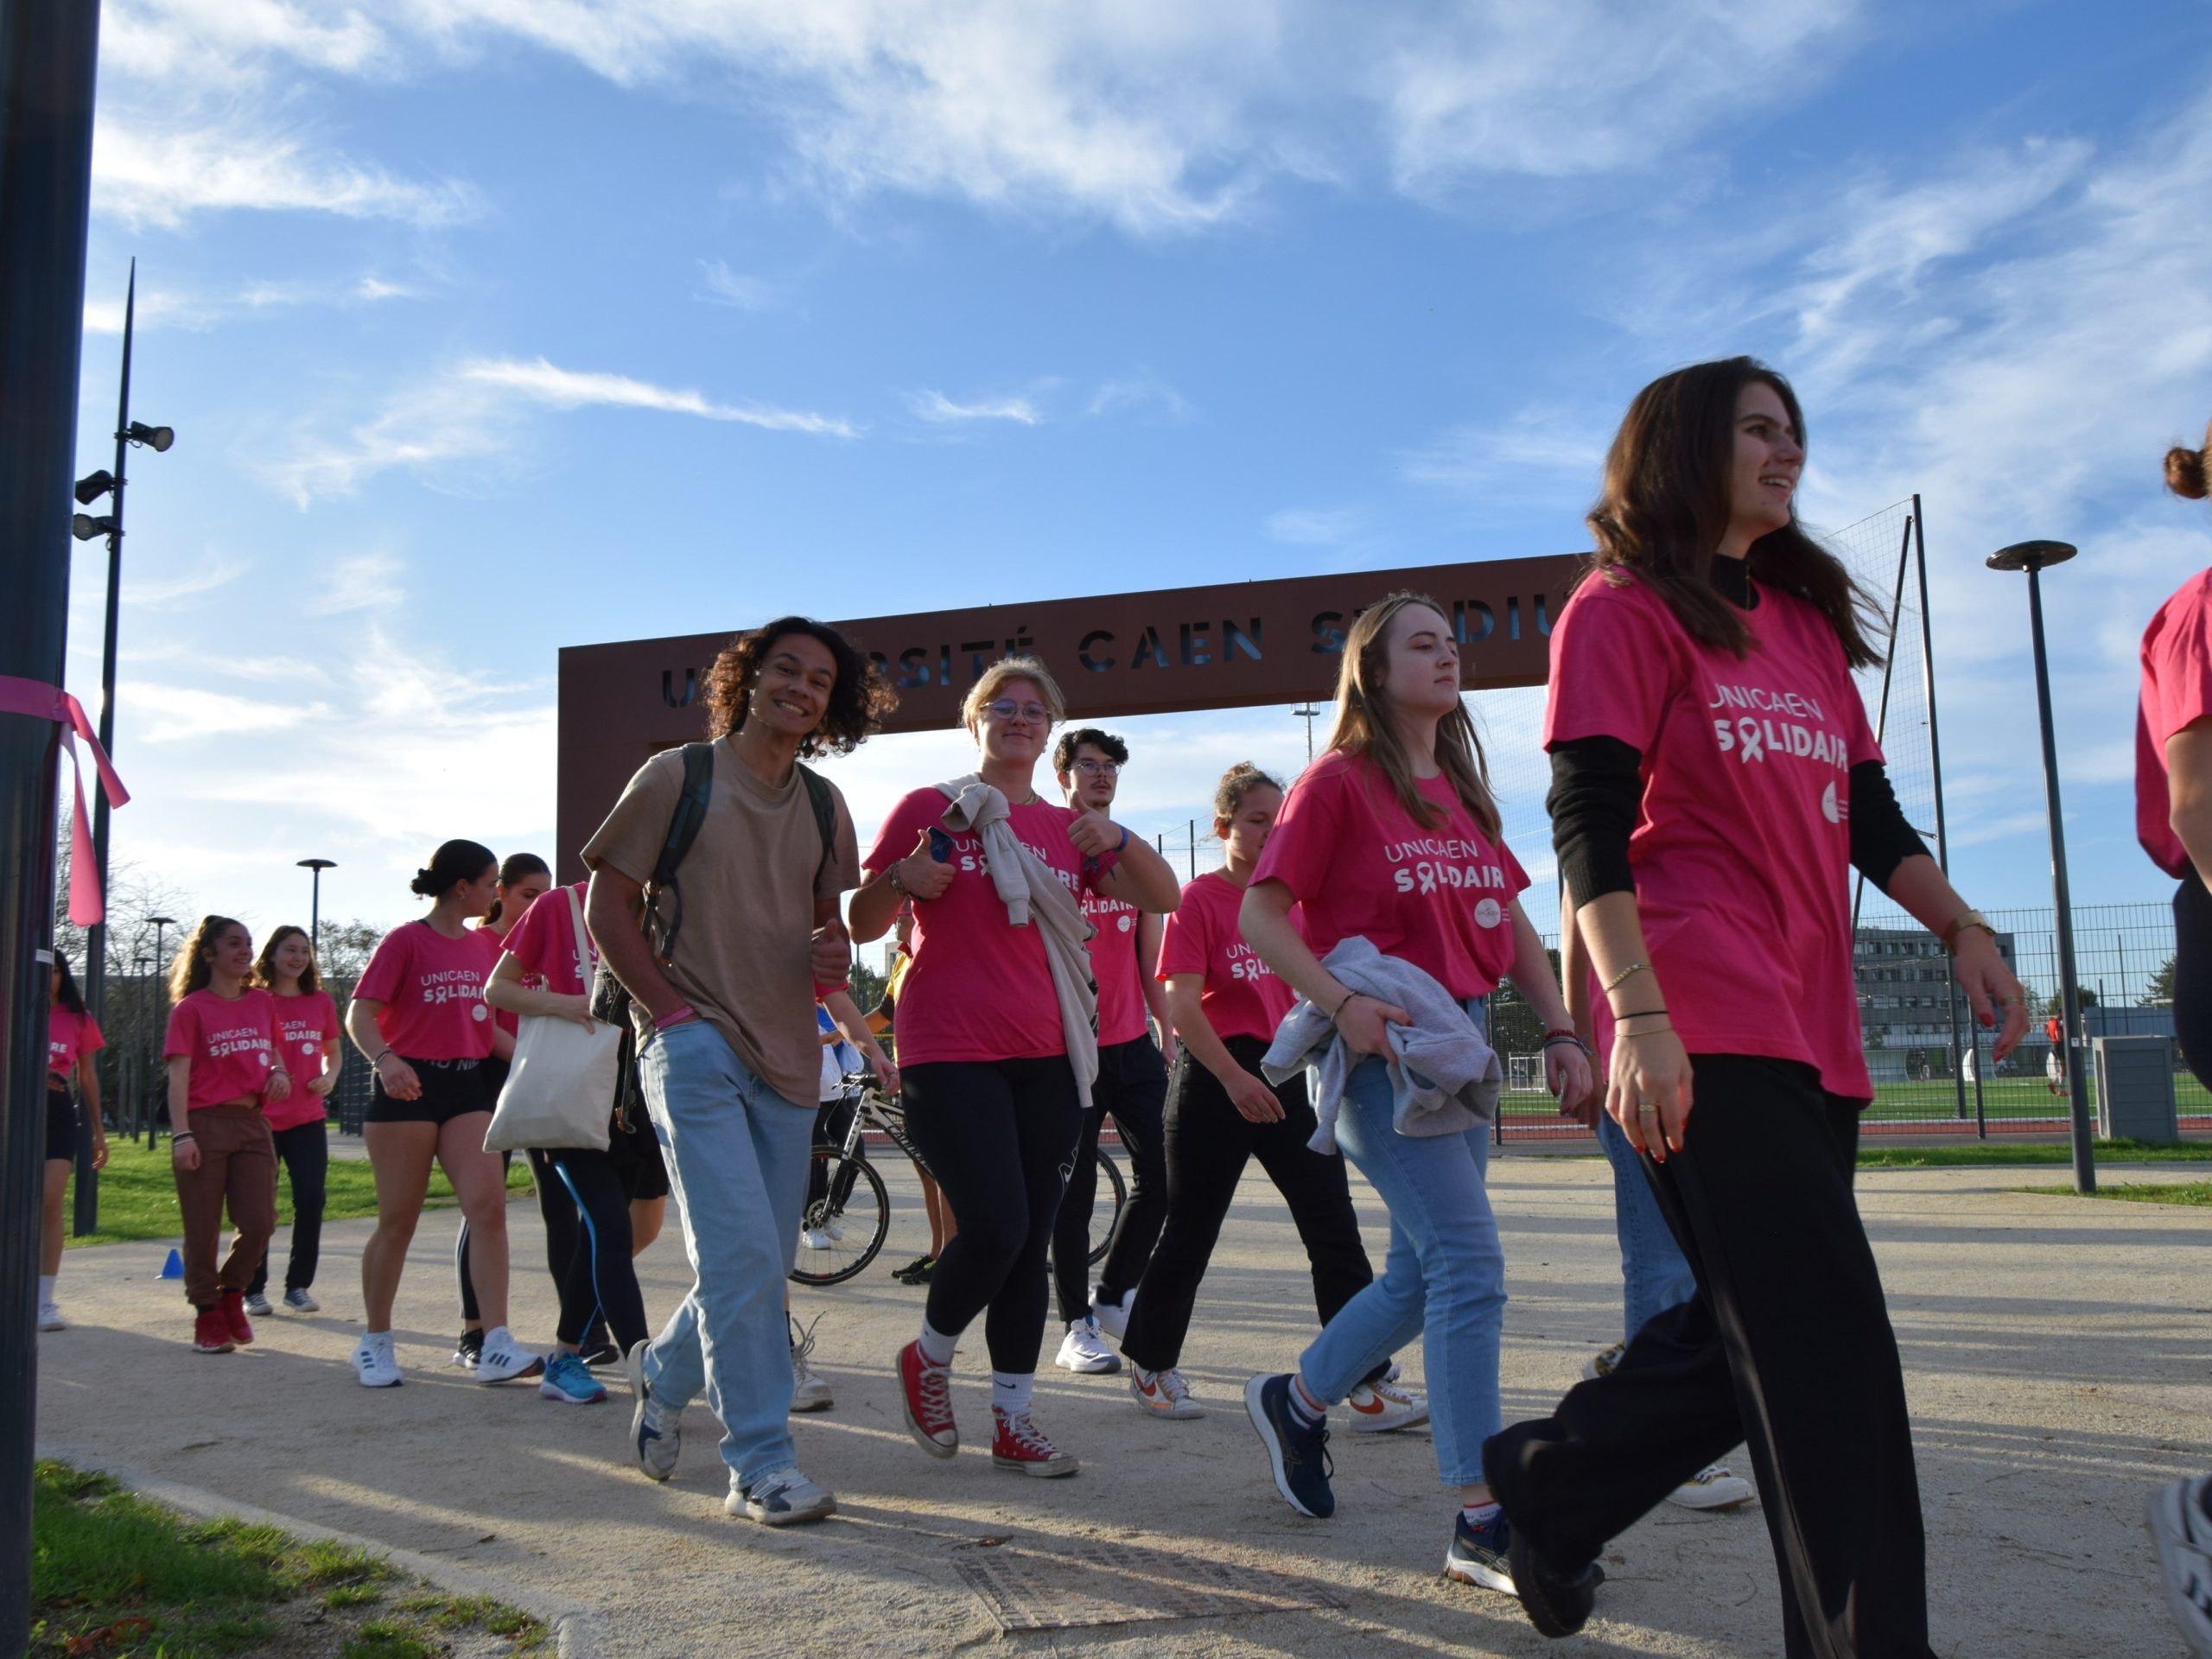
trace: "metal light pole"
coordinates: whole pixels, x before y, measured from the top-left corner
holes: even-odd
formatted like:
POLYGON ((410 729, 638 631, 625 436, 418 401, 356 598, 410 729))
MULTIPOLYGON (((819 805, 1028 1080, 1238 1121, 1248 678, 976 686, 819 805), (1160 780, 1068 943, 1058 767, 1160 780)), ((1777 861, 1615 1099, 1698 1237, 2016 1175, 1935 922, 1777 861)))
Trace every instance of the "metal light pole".
POLYGON ((310 942, 318 973, 321 973, 321 959, 319 918, 319 895, 321 874, 325 870, 337 867, 335 861, 320 858, 308 858, 297 861, 299 867, 311 869, 313 879, 311 906, 310 942))
POLYGON ((2027 574, 2031 628, 2046 789, 2069 1091, 2071 1149, 2077 1192, 2094 1194, 2096 1184, 2083 1055, 2082 1024, 2074 938, 2039 578, 2041 569, 2075 558, 2077 548, 2057 541, 2031 541, 2008 546, 1987 556, 1987 567, 2002 571, 2023 570, 2027 574))
MULTIPOLYGON (((0 3, 0 570, 6 571, 7 597, 0 604, 0 677, 58 690, 64 679, 69 574, 67 509, 78 404, 99 17, 95 0, 48 0, 48 3, 0 3)), ((0 713, 0 1054, 5 1054, 4 1086, 0 1086, 0 1654, 26 1651, 29 1630, 37 1342, 35 1312, 52 959, 59 725, 43 713, 0 713)))
POLYGON ((1302 719, 1306 723, 1306 734, 1307 758, 1307 766, 1312 766, 1313 757, 1313 723, 1321 712, 1308 701, 1293 710, 1294 716, 1302 719))
MULTIPOLYGON (((149 1089, 151 1071, 146 1048, 151 1027, 149 1012, 152 990, 147 976, 150 959, 142 952, 134 957, 133 964, 137 980, 135 1026, 137 1033, 135 1067, 137 1073, 130 1134, 133 1140, 143 1120, 150 1116, 149 1089)), ((118 1130, 123 1127, 118 1118, 118 1130)))
MULTIPOLYGON (((113 754, 120 571, 128 450, 134 445, 145 445, 162 454, 175 442, 173 429, 133 423, 130 417, 130 387, 135 325, 135 257, 127 286, 113 473, 97 471, 77 481, 73 493, 79 504, 89 506, 103 494, 111 494, 111 512, 98 518, 80 512, 72 519, 72 533, 82 542, 106 534, 108 559, 99 738, 104 752, 113 754)), ((80 1119, 76 1149, 73 1230, 79 1236, 98 1230, 98 1176, 92 1164, 92 1128, 80 1119)), ((102 921, 88 929, 86 971, 83 992, 89 1012, 96 1021, 105 1020, 105 924, 102 921)), ((108 889, 111 806, 104 791, 95 797, 92 839, 101 892, 108 889)))
MULTIPOLYGON (((156 927, 155 968, 156 992, 156 1024, 165 1027, 168 1007, 166 966, 163 945, 166 926, 177 925, 175 919, 162 915, 147 918, 156 927)), ((157 1143, 159 1116, 164 1090, 156 1086, 150 1093, 145 1123, 148 1150, 152 1150, 157 1143)), ((157 1037, 156 1050, 157 1055, 163 1039, 157 1037)))

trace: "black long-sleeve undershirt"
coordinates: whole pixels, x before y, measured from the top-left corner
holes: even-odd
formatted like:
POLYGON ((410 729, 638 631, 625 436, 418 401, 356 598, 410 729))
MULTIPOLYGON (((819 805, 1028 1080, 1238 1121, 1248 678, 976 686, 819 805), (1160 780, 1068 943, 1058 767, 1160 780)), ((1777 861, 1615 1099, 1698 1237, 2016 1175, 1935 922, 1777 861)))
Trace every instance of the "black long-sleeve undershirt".
MULTIPOLYGON (((1611 892, 1635 890, 1628 847, 1642 804, 1641 752, 1621 740, 1597 735, 1558 744, 1552 750, 1553 781, 1548 801, 1560 873, 1578 906, 1611 892)), ((1882 891, 1904 860, 1929 851, 1920 836, 1904 819, 1882 763, 1870 760, 1850 767, 1850 861, 1882 891)), ((1738 560, 1716 560, 1713 583, 1731 602, 1748 610, 1758 603, 1738 560)))

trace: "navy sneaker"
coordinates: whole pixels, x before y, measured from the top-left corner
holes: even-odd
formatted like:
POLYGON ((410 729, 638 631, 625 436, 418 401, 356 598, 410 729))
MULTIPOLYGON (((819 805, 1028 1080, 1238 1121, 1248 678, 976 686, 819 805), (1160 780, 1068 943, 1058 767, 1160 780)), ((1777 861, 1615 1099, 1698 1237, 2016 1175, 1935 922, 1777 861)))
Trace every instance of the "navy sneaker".
POLYGON ((1470 1523, 1463 1509, 1455 1517, 1453 1534, 1444 1567, 1446 1575, 1454 1580, 1510 1594, 1516 1593, 1510 1561, 1511 1528, 1501 1509, 1479 1528, 1470 1523))
POLYGON ((733 1486, 725 1501, 725 1509, 729 1514, 744 1516, 772 1527, 801 1524, 820 1520, 836 1512, 835 1496, 807 1478, 795 1467, 789 1466, 765 1474, 748 1486, 733 1486))
POLYGON ((1594 1561, 1572 1574, 1560 1574, 1543 1561, 1524 1534, 1507 1529, 1509 1587, 1518 1596, 1529 1619, 1541 1635, 1554 1638, 1567 1637, 1580 1630, 1593 1609, 1595 1589, 1603 1581, 1603 1571, 1594 1561))
POLYGON ((1334 1501, 1329 1481, 1334 1470, 1327 1451, 1328 1433, 1325 1421, 1307 1423, 1295 1411, 1289 1398, 1293 1380, 1289 1373, 1251 1377, 1243 1391, 1248 1415, 1268 1452, 1274 1483, 1283 1497, 1300 1513, 1313 1518, 1326 1518, 1333 1513, 1334 1501))
POLYGON ((632 1454, 642 1472, 655 1481, 666 1481, 672 1474, 681 1451, 681 1412, 665 1412, 653 1398, 643 1370, 643 1361, 650 1339, 640 1339, 626 1355, 626 1367, 634 1404, 630 1434, 632 1454))

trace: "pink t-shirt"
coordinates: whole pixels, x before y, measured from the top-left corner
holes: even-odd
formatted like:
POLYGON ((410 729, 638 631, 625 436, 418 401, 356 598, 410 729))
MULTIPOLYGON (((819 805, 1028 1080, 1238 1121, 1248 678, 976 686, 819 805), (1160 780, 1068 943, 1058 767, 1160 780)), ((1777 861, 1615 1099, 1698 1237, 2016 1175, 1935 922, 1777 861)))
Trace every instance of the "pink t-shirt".
POLYGON ((308 1084, 323 1075, 326 1044, 340 1036, 340 1023, 332 997, 321 989, 289 996, 271 993, 277 1045, 290 1077, 291 1091, 283 1101, 264 1103, 264 1112, 272 1132, 326 1119, 326 1101, 308 1090, 308 1084))
POLYGON ((104 1046, 104 1038, 97 1023, 88 1013, 79 1014, 55 1004, 50 1006, 48 1071, 73 1077, 79 1061, 104 1046))
POLYGON ((480 996, 493 960, 474 930, 451 939, 420 919, 396 929, 379 942, 354 990, 354 996, 384 1002, 375 1019, 383 1040, 403 1058, 439 1060, 488 1058, 493 1051, 491 1010, 480 996))
MULTIPOLYGON (((897 1027, 900 1064, 1040 1058, 1065 1053, 1065 1043, 1044 943, 1035 924, 1016 928, 989 877, 980 836, 945 832, 940 822, 949 802, 942 791, 929 786, 903 796, 886 819, 863 866, 877 872, 912 854, 923 830, 937 825, 955 879, 937 901, 914 903, 915 925, 909 942, 914 965, 901 984, 897 1027)), ((1041 802, 1010 807, 1009 824, 1016 838, 1051 868, 1077 897, 1094 887, 1100 874, 1089 873, 1066 832, 1077 814, 1068 807, 1041 802)))
POLYGON ((1086 919, 1096 931, 1088 944, 1097 990, 1098 1044, 1103 1047, 1130 1042, 1148 1035, 1148 1010, 1143 996, 1141 952, 1141 912, 1128 903, 1085 890, 1081 900, 1086 919))
POLYGON ((170 1014, 163 1049, 164 1059, 184 1056, 189 1059, 188 1108, 194 1111, 248 1096, 258 1100, 267 1087, 276 1056, 275 1000, 263 988, 248 988, 236 1001, 219 997, 212 988, 203 988, 180 1001, 170 1014))
MULTIPOLYGON (((484 978, 487 981, 505 948, 504 939, 497 929, 487 923, 480 923, 469 930, 467 934, 485 952, 484 978)), ((491 1017, 494 1026, 512 1037, 518 1032, 518 1017, 508 1010, 491 1009, 491 1017)))
MULTIPOLYGON (((524 987, 570 995, 589 994, 589 979, 595 967, 596 957, 579 948, 567 890, 557 887, 539 896, 505 938, 505 950, 524 970, 524 987)), ((582 880, 572 888, 581 905, 588 883, 582 880)))
POLYGON ((1434 829, 1417 823, 1403 807, 1379 766, 1364 756, 1331 753, 1294 780, 1251 880, 1282 881, 1302 906, 1306 943, 1322 958, 1346 937, 1364 937, 1382 953, 1420 966, 1459 1000, 1485 995, 1504 977, 1516 955, 1510 906, 1529 880, 1503 842, 1486 836, 1442 775, 1418 781, 1419 793, 1447 811, 1446 821, 1434 829))
MULTIPOLYGON (((1628 850, 1650 962, 1657 977, 1630 981, 1641 995, 1661 995, 1688 1052, 1766 1056, 1813 1065, 1830 1094, 1871 1099, 1853 980, 1849 895, 1849 767, 1881 758, 1835 632, 1810 603, 1766 586, 1745 617, 1755 642, 1745 658, 1692 639, 1655 592, 1636 577, 1618 588, 1594 575, 1578 588, 1553 632, 1546 747, 1590 736, 1614 737, 1641 752, 1644 796, 1628 850)), ((1610 1048, 1611 1019, 1606 997, 1593 997, 1601 1051, 1610 1048)))
POLYGON ((2145 632, 2140 651, 2141 677, 2137 740, 2137 813, 2139 842, 2158 867, 2175 878, 2187 880, 2192 867, 2187 850, 2172 830, 2164 745, 2172 735, 2212 711, 2212 570, 2190 577, 2160 607, 2145 632))
MULTIPOLYGON (((1217 1035, 1271 1039, 1295 999, 1294 991, 1243 941, 1237 919, 1245 889, 1217 870, 1196 877, 1183 888, 1180 907, 1166 918, 1157 976, 1164 982, 1172 975, 1204 975, 1200 1008, 1217 1035)), ((1303 930, 1303 910, 1294 907, 1290 913, 1293 925, 1303 930)))

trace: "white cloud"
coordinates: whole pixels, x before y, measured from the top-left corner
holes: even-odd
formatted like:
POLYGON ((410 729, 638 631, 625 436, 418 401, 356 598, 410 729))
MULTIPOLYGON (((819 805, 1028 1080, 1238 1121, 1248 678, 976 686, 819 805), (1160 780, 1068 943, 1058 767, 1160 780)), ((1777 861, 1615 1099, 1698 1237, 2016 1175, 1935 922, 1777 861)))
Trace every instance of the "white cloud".
POLYGON ((465 361, 456 372, 460 381, 497 388, 555 408, 570 410, 593 405, 649 409, 754 426, 766 429, 850 438, 859 435, 856 428, 842 418, 753 404, 727 404, 712 402, 696 391, 670 389, 618 374, 562 369, 542 357, 532 360, 485 359, 465 361))
POLYGON ((724 260, 715 259, 700 262, 706 292, 701 296, 713 303, 746 311, 764 311, 778 302, 776 287, 763 278, 734 271, 724 260))
POLYGON ((1339 546, 1352 539, 1360 527, 1363 515, 1356 508, 1283 510, 1270 515, 1265 524, 1266 532, 1272 539, 1293 545, 1318 546, 1339 546))
POLYGON ((937 390, 925 390, 907 393, 907 401, 913 412, 925 422, 944 423, 984 421, 1001 421, 1032 426, 1041 423, 1044 418, 1031 400, 1019 397, 982 399, 969 403, 957 403, 937 390))
POLYGON ((127 116, 102 117, 96 131, 92 175, 92 210, 132 227, 175 228, 199 213, 238 210, 319 212, 354 219, 393 220, 423 226, 447 226, 479 216, 483 206, 474 188, 459 181, 422 182, 395 178, 378 167, 315 151, 303 138, 244 117, 198 126, 138 124, 127 116))
POLYGON ((1155 409, 1169 421, 1179 423, 1192 418, 1195 411, 1190 403, 1175 388, 1149 369, 1141 367, 1128 374, 1109 378, 1098 386, 1086 407, 1086 413, 1093 416, 1155 409))
POLYGON ((1551 405, 1530 405, 1497 422, 1463 424, 1449 429, 1428 443, 1400 456, 1400 474, 1408 480, 1462 496, 1516 504, 1586 500, 1595 496, 1610 434, 1593 413, 1551 405))
MULTIPOLYGON (((488 468, 505 470, 512 464, 519 442, 517 406, 531 404, 566 411, 596 406, 658 410, 782 432, 845 438, 858 437, 859 429, 842 418, 761 405, 716 404, 696 391, 672 389, 615 373, 565 370, 543 359, 467 359, 394 393, 379 412, 334 437, 296 437, 251 464, 276 487, 304 506, 317 498, 350 494, 370 478, 393 468, 410 468, 456 490, 480 489, 488 468)), ((295 429, 313 433, 312 423, 300 423, 295 429)))
POLYGON ((329 706, 321 703, 302 704, 292 699, 257 699, 200 688, 137 680, 122 695, 129 701, 131 728, 150 744, 183 742, 207 737, 276 732, 294 728, 308 721, 329 716, 329 706))
POLYGON ((100 46, 103 71, 178 83, 227 85, 251 79, 271 60, 287 60, 338 73, 366 73, 391 65, 391 42, 386 33, 356 8, 297 5, 287 0, 108 0, 102 20, 100 46))
POLYGON ((210 556, 197 567, 164 578, 147 579, 135 571, 124 579, 121 598, 136 607, 161 608, 175 605, 177 601, 194 598, 232 582, 250 568, 249 562, 238 556, 210 556))

